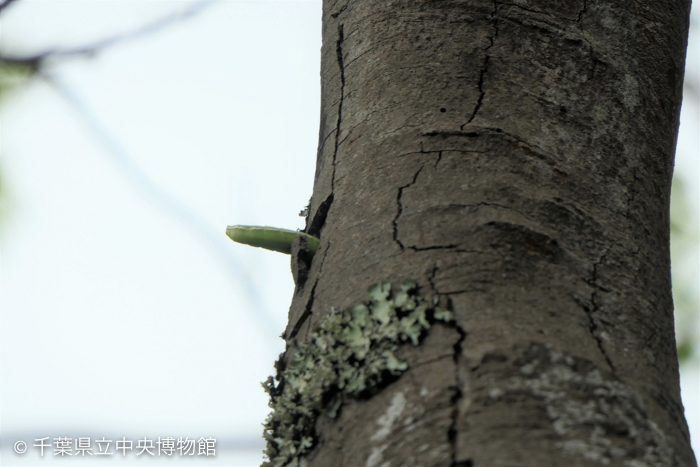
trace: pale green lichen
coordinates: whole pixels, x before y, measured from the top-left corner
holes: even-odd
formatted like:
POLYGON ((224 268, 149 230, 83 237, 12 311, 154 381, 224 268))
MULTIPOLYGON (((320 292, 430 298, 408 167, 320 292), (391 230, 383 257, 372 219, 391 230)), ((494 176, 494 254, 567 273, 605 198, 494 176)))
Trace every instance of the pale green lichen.
POLYGON ((340 311, 333 309, 318 325, 308 342, 300 344, 288 361, 286 367, 278 366, 277 385, 271 376, 263 385, 271 399, 269 405, 273 410, 265 422, 264 437, 267 442, 266 455, 269 461, 262 463, 263 467, 297 467, 301 456, 305 455, 315 444, 315 421, 321 413, 334 419, 345 399, 368 396, 407 369, 408 365, 395 355, 401 343, 408 342, 418 345, 434 321, 449 322, 453 320, 452 312, 439 307, 437 298, 419 296, 417 284, 413 281, 405 281, 397 292, 392 291, 391 284, 385 281, 369 288, 369 300, 340 311))

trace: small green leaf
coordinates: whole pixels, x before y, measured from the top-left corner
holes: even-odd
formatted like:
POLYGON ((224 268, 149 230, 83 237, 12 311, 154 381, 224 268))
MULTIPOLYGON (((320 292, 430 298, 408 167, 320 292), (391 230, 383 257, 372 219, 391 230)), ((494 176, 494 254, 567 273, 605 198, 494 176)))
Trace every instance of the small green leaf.
POLYGON ((317 252, 319 245, 319 239, 303 232, 266 226, 255 226, 235 225, 227 227, 226 233, 233 241, 251 246, 262 248, 287 254, 291 254, 291 246, 292 242, 296 237, 301 236, 306 238, 311 256, 317 252))

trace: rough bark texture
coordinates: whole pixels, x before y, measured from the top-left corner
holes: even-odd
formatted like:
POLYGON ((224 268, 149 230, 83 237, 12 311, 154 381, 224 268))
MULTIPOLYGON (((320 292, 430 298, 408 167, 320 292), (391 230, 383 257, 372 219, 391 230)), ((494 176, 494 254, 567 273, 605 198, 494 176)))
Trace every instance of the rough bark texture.
POLYGON ((695 467, 680 399, 671 298, 669 246, 669 197, 682 87, 689 8, 688 0, 619 2, 611 0, 528 1, 444 0, 440 1, 324 0, 323 24, 321 125, 316 177, 307 232, 321 237, 321 246, 292 302, 286 338, 302 341, 332 306, 346 307, 365 297, 367 287, 375 282, 414 279, 428 292, 450 299, 457 327, 437 327, 421 346, 401 349, 410 370, 375 396, 344 405, 337 419, 319 418, 315 446, 305 461, 309 466, 426 467, 566 466, 695 467))

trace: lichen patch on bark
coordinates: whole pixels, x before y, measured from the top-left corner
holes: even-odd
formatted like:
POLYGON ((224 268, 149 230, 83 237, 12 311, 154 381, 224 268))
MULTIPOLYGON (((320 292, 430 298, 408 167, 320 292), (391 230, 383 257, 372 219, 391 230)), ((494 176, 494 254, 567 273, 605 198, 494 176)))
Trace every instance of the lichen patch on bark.
MULTIPOLYGON (((539 428, 533 431, 531 443, 536 443, 538 437, 555 439, 555 451, 548 454, 546 458, 564 457, 571 459, 571 466, 599 464, 632 467, 669 467, 683 465, 675 454, 665 435, 648 415, 646 407, 638 391, 615 376, 612 372, 589 361, 557 350, 550 346, 532 342, 504 352, 493 352, 484 356, 482 366, 487 366, 492 376, 490 384, 484 386, 482 396, 478 390, 471 396, 480 402, 479 406, 504 406, 491 412, 508 411, 507 406, 518 401, 534 407, 527 422, 539 428)), ((462 413, 463 418, 470 419, 469 413, 462 413)))
MULTIPOLYGON (((438 298, 420 296, 416 282, 405 280, 397 291, 393 291, 389 282, 378 283, 369 288, 369 300, 339 311, 334 309, 322 319, 308 341, 295 346, 277 363, 278 373, 274 380, 271 376, 263 385, 271 399, 269 404, 273 411, 265 422, 264 438, 268 441, 265 453, 269 460, 262 466, 275 467, 297 467, 300 459, 312 449, 316 441, 315 424, 320 415, 336 418, 345 400, 370 397, 406 370, 409 365, 396 355, 402 343, 410 342, 416 347, 426 335, 432 324, 440 321, 448 323, 453 321, 452 312, 438 306, 438 298)), ((406 398, 402 392, 397 392, 384 414, 377 419, 378 430, 371 437, 371 441, 382 441, 389 435, 406 407, 406 398)), ((375 447, 367 460, 367 466, 379 466, 385 445, 375 447)))

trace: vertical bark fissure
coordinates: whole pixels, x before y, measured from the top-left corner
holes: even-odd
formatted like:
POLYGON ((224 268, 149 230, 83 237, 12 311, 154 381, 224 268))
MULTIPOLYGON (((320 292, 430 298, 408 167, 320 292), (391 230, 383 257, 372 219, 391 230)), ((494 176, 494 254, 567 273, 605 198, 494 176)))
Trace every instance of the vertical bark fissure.
POLYGON ((434 167, 434 168, 438 168, 437 167, 442 158, 442 151, 439 151, 438 156, 435 162, 434 167))
POLYGON ((403 190, 407 188, 416 183, 416 181, 420 173, 423 169, 425 165, 421 165, 417 172, 415 173, 411 182, 403 186, 399 187, 397 198, 397 213, 392 221, 392 225, 393 239, 395 243, 399 245, 401 251, 405 251, 405 246, 398 238, 398 224, 397 222, 403 211, 403 207, 401 199, 403 194, 403 190))
POLYGON ((297 321, 288 338, 288 341, 296 337, 301 328, 312 313, 312 307, 314 302, 314 298, 316 287, 318 283, 318 278, 314 284, 311 291, 310 295, 303 313, 297 321))
POLYGON ((611 371, 615 372, 615 367, 610 357, 604 347, 603 339, 601 333, 600 327, 596 321, 594 315, 599 311, 599 305, 596 300, 599 287, 597 283, 597 268, 604 260, 610 248, 608 248, 603 254, 598 261, 593 264, 592 276, 589 282, 593 288, 590 299, 592 307, 591 310, 584 306, 584 310, 588 318, 589 324, 589 330, 592 336, 596 341, 598 347, 601 353, 611 370, 611 371))
POLYGON ((583 15, 586 13, 587 9, 587 5, 586 0, 583 0, 583 6, 581 10, 579 11, 577 19, 577 23, 582 29, 581 23, 583 15))
MULTIPOLYGON (((457 461, 457 454, 458 425, 459 417, 459 404, 464 395, 460 382, 459 369, 463 345, 467 335, 466 331, 455 321, 452 324, 460 336, 453 346, 453 355, 455 386, 451 388, 454 392, 450 400, 452 409, 450 415, 450 423, 447 434, 448 440, 450 447, 450 467, 472 467, 473 463, 471 459, 457 461)), ((428 282, 432 293, 439 297, 441 296, 434 281, 439 268, 435 262, 428 276, 428 282)), ((447 308, 453 310, 453 305, 451 299, 447 297, 447 308)))
POLYGON ((485 58, 481 70, 478 83, 478 89, 480 94, 474 109, 466 124, 461 125, 460 130, 464 130, 465 126, 472 122, 475 118, 482 105, 485 94, 484 87, 484 81, 488 68, 488 63, 490 59, 490 49, 494 46, 495 39, 498 35, 498 20, 496 17, 498 6, 498 2, 494 0, 494 8, 491 14, 491 20, 494 26, 494 34, 489 38, 490 44, 485 49, 485 58))
POLYGON ((325 250, 319 267, 319 271, 316 277, 307 302, 304 311, 295 324, 287 339, 288 341, 294 338, 299 332, 306 321, 312 314, 312 309, 314 301, 316 288, 318 284, 329 249, 331 245, 329 243, 325 250))
MULTIPOLYGON (((458 431, 457 427, 459 418, 459 404, 464 394, 460 386, 459 371, 459 365, 463 342, 466 338, 466 332, 456 323, 455 328, 460 336, 459 340, 453 346, 454 352, 453 356, 456 386, 452 389, 455 391, 451 400, 452 407, 450 427, 448 431, 448 438, 451 450, 451 467, 467 467, 472 465, 472 462, 469 460, 457 462, 457 445, 458 431)), ((438 269, 436 267, 434 271, 438 269)))
MULTIPOLYGON (((336 58, 339 69, 339 75, 341 83, 340 88, 340 96, 337 113, 338 113, 335 130, 334 145, 332 160, 331 187, 331 192, 320 205, 308 227, 305 232, 320 238, 320 233, 325 223, 329 211, 334 199, 335 181, 337 157, 340 142, 339 138, 342 119, 342 112, 344 100, 345 82, 345 70, 343 54, 344 30, 344 23, 338 24, 338 37, 336 41, 336 58)), ((331 17, 336 18, 347 9, 347 5, 344 5, 338 12, 331 15, 331 17)))
POLYGON ((439 296, 437 289, 435 284, 434 281, 436 274, 439 269, 436 262, 436 264, 434 264, 430 274, 428 278, 428 281, 431 287, 432 292, 439 296))
POLYGON ((337 61, 339 69, 339 74, 341 83, 340 90, 340 100, 338 106, 338 115, 336 125, 336 131, 333 156, 332 162, 333 168, 331 179, 331 191, 333 192, 335 185, 335 180, 337 157, 339 145, 339 140, 341 128, 343 105, 344 101, 345 79, 345 74, 343 52, 344 30, 344 24, 340 23, 338 26, 338 38, 336 42, 336 49, 337 61))
POLYGON ((321 238, 321 229, 325 223, 329 210, 334 198, 334 194, 332 193, 319 205, 313 218, 309 224, 308 228, 306 229, 306 233, 321 238))

